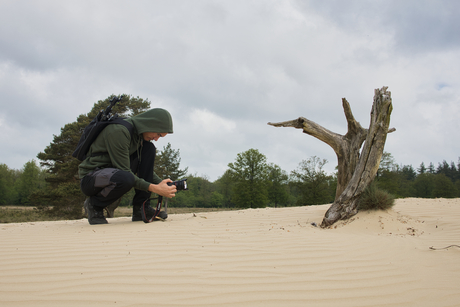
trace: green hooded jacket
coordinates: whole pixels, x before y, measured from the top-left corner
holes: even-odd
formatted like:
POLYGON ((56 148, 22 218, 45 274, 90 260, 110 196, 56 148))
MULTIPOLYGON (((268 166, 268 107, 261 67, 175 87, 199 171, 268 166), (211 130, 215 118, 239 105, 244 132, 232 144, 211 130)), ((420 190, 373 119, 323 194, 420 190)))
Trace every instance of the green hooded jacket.
MULTIPOLYGON (((98 136, 91 146, 87 155, 88 157, 80 164, 78 173, 80 179, 96 169, 109 168, 116 168, 125 171, 131 172, 130 163, 130 155, 137 152, 140 160, 141 147, 143 142, 142 133, 146 132, 165 133, 173 133, 173 125, 171 116, 169 112, 163 109, 156 108, 124 120, 133 125, 133 136, 132 138, 127 128, 122 125, 116 124, 108 125, 98 136), (101 153, 99 152, 108 153, 91 157, 92 153, 101 153)), ((147 191, 151 183, 135 176, 135 188, 140 190, 147 191)), ((153 185, 159 183, 163 180, 154 173, 153 185)))

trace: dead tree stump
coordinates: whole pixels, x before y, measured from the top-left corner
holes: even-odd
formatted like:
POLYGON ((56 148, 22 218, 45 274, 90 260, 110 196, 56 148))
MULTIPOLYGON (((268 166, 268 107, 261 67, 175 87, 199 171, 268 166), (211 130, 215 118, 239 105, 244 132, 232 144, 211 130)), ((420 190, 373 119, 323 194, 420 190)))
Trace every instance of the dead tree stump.
POLYGON ((328 144, 335 151, 338 161, 337 187, 335 200, 326 213, 320 227, 327 227, 341 219, 348 219, 357 213, 357 202, 361 194, 374 178, 378 170, 386 139, 387 133, 395 131, 395 129, 388 130, 392 108, 391 92, 387 91, 387 86, 375 90, 374 100, 371 112, 371 117, 369 129, 365 129, 355 120, 348 102, 344 97, 342 101, 343 107, 348 126, 348 132, 344 135, 335 133, 303 117, 290 121, 267 124, 277 127, 291 127, 302 129, 304 133, 308 134, 328 144), (365 143, 360 153, 363 142, 365 143))

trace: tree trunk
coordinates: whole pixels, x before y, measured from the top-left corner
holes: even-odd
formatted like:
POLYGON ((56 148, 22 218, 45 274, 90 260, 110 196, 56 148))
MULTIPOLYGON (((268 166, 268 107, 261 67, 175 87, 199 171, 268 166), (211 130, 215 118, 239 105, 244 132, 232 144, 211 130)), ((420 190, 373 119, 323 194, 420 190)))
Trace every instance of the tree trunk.
POLYGON ((304 133, 311 135, 331 146, 337 155, 338 163, 337 188, 335 201, 328 210, 322 222, 321 227, 327 227, 339 220, 349 218, 357 213, 357 201, 364 190, 374 178, 378 169, 388 131, 393 133, 394 129, 389 130, 390 115, 392 110, 391 92, 387 91, 387 87, 375 90, 374 101, 371 113, 371 119, 369 129, 365 129, 355 120, 348 102, 344 97, 342 101, 343 107, 348 124, 348 132, 344 135, 334 133, 305 118, 301 117, 295 120, 277 123, 267 123, 276 127, 291 127, 302 129, 304 133), (360 156, 360 149, 364 141, 365 143, 360 156))

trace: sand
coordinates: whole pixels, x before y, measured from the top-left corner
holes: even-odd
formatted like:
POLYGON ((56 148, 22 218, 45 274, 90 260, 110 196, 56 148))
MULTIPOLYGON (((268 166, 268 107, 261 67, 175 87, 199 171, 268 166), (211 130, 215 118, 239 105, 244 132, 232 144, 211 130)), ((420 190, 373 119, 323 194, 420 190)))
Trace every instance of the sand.
POLYGON ((388 211, 361 212, 350 220, 338 222, 330 229, 315 228, 311 223, 320 224, 329 205, 303 207, 252 209, 237 211, 170 215, 167 221, 150 223, 131 222, 129 218, 111 218, 108 225, 89 225, 86 219, 51 222, 0 224, 0 306, 265 306, 460 306, 460 248, 452 245, 460 245, 460 199, 411 199, 397 200, 394 208, 388 211))

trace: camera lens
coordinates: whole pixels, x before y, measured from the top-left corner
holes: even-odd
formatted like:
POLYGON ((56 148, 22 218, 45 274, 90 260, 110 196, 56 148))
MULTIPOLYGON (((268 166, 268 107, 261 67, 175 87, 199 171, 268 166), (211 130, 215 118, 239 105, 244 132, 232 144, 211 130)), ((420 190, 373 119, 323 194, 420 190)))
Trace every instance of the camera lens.
POLYGON ((182 179, 182 180, 170 182, 166 183, 170 186, 175 185, 178 191, 183 190, 188 190, 186 180, 188 179, 182 179))

